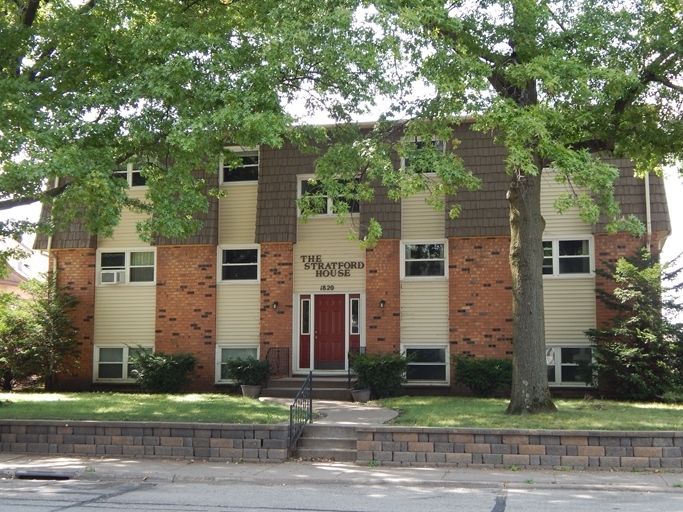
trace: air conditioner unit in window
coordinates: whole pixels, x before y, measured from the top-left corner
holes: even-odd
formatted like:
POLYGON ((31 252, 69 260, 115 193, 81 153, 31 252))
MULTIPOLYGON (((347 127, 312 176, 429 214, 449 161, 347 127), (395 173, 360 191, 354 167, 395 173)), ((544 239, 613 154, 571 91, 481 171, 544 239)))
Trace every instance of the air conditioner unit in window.
POLYGON ((101 273, 101 284, 116 284, 125 282, 125 270, 102 270, 101 273))

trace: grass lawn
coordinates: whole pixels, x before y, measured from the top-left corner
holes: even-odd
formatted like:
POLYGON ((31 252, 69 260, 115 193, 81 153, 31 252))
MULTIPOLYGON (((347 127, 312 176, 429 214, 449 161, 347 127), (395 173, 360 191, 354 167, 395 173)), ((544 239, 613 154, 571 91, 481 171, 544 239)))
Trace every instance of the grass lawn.
POLYGON ((242 397, 220 394, 198 394, 166 395, 111 393, 63 393, 14 392, 0 394, 0 419, 94 420, 107 421, 147 421, 180 422, 225 423, 245 424, 249 423, 268 424, 289 421, 289 408, 281 405, 242 397))
POLYGON ((390 423, 395 425, 412 426, 498 428, 548 429, 583 430, 683 430, 683 405, 652 403, 633 403, 602 400, 554 400, 559 412, 552 414, 542 414, 530 416, 508 416, 504 412, 509 400, 503 399, 487 399, 456 397, 401 397, 376 401, 384 407, 400 410, 400 415, 390 423))

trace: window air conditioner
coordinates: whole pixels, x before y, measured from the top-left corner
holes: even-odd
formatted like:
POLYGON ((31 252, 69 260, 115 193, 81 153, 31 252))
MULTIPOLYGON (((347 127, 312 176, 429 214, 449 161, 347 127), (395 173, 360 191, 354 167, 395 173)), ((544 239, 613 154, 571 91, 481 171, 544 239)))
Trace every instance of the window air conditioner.
POLYGON ((102 270, 101 273, 101 284, 116 284, 125 282, 125 270, 102 270))

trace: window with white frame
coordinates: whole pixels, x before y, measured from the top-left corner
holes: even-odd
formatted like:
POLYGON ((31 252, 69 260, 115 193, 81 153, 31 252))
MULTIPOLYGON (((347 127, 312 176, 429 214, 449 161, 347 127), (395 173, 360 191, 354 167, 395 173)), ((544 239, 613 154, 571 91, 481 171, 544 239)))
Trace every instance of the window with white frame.
POLYGON ((218 345, 217 348, 216 360, 217 364, 216 382, 225 381, 232 382, 228 375, 226 363, 231 359, 243 359, 251 357, 258 359, 258 346, 244 345, 232 346, 218 345))
POLYGON ((221 247, 219 250, 220 258, 221 282, 231 282, 258 281, 259 277, 259 249, 256 247, 250 247, 228 248, 221 247))
POLYGON ((416 152, 412 160, 410 156, 406 156, 401 159, 401 165, 403 168, 414 167, 415 172, 422 173, 429 173, 434 172, 430 165, 431 161, 427 151, 421 152, 420 150, 431 147, 438 153, 444 154, 446 150, 446 145, 444 141, 437 139, 433 139, 430 141, 425 141, 418 137, 414 137, 412 141, 409 141, 412 148, 412 152, 416 152))
POLYGON ((95 361, 95 375, 94 377, 96 381, 130 381, 134 380, 134 376, 132 372, 134 366, 132 362, 135 356, 141 352, 153 352, 153 346, 135 345, 136 346, 123 345, 107 345, 105 346, 96 346, 94 351, 95 361))
POLYGON ((435 345, 431 346, 404 346, 405 354, 410 360, 407 368, 406 377, 408 383, 416 383, 445 384, 449 382, 449 370, 448 345, 435 345))
POLYGON ((236 161, 227 161, 222 164, 221 174, 223 183, 229 183, 252 182, 258 181, 259 167, 259 152, 258 148, 247 148, 235 147, 230 149, 234 154, 237 159, 236 161))
POLYGON ((403 277, 445 277, 447 265, 446 262, 446 251, 444 242, 420 243, 409 243, 405 242, 403 246, 402 261, 403 259, 403 277))
POLYGON ((575 276, 582 275, 591 275, 592 265, 592 238, 575 238, 573 239, 552 239, 543 241, 543 274, 549 276, 554 276, 571 275, 575 276))
POLYGON ((550 385, 561 385, 586 386, 581 364, 585 363, 590 363, 592 359, 592 350, 590 346, 578 346, 574 347, 560 346, 546 346, 546 359, 548 375, 548 380, 550 385))
POLYGON ((114 175, 119 178, 125 179, 130 187, 142 187, 146 186, 146 177, 142 173, 142 165, 139 163, 130 163, 123 166, 121 166, 114 171, 114 175))
MULTIPOLYGON (((334 207, 334 200, 324 193, 322 186, 311 177, 300 178, 298 194, 300 202, 303 199, 313 212, 317 215, 330 215, 335 214, 334 207)), ((342 200, 348 204, 348 213, 360 213, 360 206, 358 201, 348 201, 342 200)))
POLYGON ((153 283, 155 278, 155 252, 152 250, 122 250, 120 251, 104 251, 99 253, 99 284, 106 285, 113 284, 136 283, 153 283))

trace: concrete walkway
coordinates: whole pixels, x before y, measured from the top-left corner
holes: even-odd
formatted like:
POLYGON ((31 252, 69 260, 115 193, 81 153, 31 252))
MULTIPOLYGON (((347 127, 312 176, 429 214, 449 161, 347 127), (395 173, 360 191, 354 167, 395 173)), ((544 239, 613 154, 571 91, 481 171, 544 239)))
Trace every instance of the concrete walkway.
MULTIPOLYGON (((313 410, 321 416, 315 420, 315 424, 347 426, 363 426, 383 424, 398 416, 398 412, 396 411, 368 404, 362 404, 350 402, 323 400, 313 400, 313 410)), ((263 397, 259 400, 274 402, 289 406, 292 402, 291 399, 263 397)))

